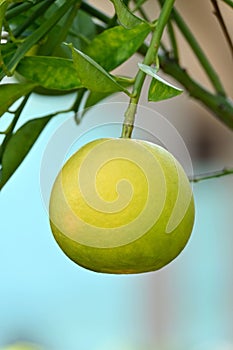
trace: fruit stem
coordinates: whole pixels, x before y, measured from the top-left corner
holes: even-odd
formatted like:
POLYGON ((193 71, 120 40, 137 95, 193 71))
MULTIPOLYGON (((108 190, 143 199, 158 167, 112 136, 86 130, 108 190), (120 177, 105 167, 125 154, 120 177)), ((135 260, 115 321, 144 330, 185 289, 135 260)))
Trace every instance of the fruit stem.
MULTIPOLYGON (((161 10, 160 16, 159 16, 156 27, 153 33, 150 44, 144 59, 142 63, 146 65, 150 65, 154 63, 156 59, 163 31, 167 23, 174 4, 175 0, 166 0, 161 10)), ((131 138, 132 134, 137 107, 141 92, 143 84, 145 80, 146 74, 140 70, 139 70, 135 78, 135 82, 134 84, 132 93, 128 107, 125 113, 125 117, 123 125, 121 137, 124 138, 131 138)))

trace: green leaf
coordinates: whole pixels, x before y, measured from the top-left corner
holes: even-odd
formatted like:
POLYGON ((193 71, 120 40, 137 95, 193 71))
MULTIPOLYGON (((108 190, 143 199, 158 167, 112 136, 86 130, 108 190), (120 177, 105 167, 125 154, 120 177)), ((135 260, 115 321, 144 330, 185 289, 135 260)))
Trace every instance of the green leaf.
POLYGON ((64 90, 70 90, 79 88, 83 87, 79 79, 78 79, 76 71, 72 60, 60 58, 53 57, 33 56, 28 57, 24 57, 20 62, 17 67, 16 71, 25 78, 36 83, 36 84, 49 89, 64 90))
POLYGON ((83 86, 92 91, 100 92, 104 93, 113 92, 123 91, 128 94, 128 92, 123 86, 116 82, 114 78, 97 63, 91 58, 80 51, 76 49, 71 46, 74 63, 74 67, 76 68, 77 74, 83 86))
POLYGON ((89 108, 95 105, 99 102, 106 98, 112 94, 111 92, 105 93, 89 91, 82 111, 81 112, 81 118, 88 112, 89 108))
POLYGON ((159 77, 152 79, 149 89, 148 98, 149 101, 151 101, 155 102, 167 99, 180 95, 183 91, 183 90, 177 88, 172 85, 161 78, 159 77))
POLYGON ((85 108, 87 108, 91 107, 99 102, 105 98, 111 95, 111 93, 107 93, 93 92, 89 92, 89 94, 85 103, 85 108))
POLYGON ((92 16, 85 12, 79 9, 78 13, 73 22, 72 25, 69 29, 68 36, 66 40, 71 43, 78 49, 82 51, 84 51, 87 46, 92 39, 96 36, 96 25, 93 20, 92 16))
MULTIPOLYGON (((109 92, 105 93, 100 92, 96 92, 90 91, 89 92, 84 105, 84 109, 82 113, 82 117, 88 110, 88 109, 109 96, 113 93, 109 92)), ((133 84, 134 80, 133 79, 121 76, 115 76, 115 79, 122 85, 126 87, 127 87, 133 84)))
MULTIPOLYGON (((77 0, 66 0, 60 8, 48 19, 41 26, 25 39, 21 45, 19 46, 14 55, 8 64, 8 70, 13 73, 16 67, 19 62, 25 55, 41 38, 45 36, 45 34, 51 30, 54 26, 64 15, 69 9, 76 1, 77 0)), ((4 73, 0 71, 0 79, 4 78, 4 73)))
POLYGON ((90 44, 84 52, 91 57, 105 69, 105 70, 110 71, 112 70, 124 62, 135 53, 142 44, 150 31, 150 26, 146 23, 140 23, 140 24, 129 30, 126 29, 121 26, 117 26, 104 31, 104 32, 95 37, 95 38, 90 44))
POLYGON ((16 51, 17 47, 15 43, 11 43, 10 42, 0 45, 0 47, 2 59, 4 62, 6 66, 8 63, 14 55, 15 51, 16 51))
POLYGON ((11 2, 8 0, 0 0, 0 26, 2 29, 2 24, 6 10, 7 10, 8 4, 11 2))
POLYGON ((2 167, 0 183, 0 190, 13 174, 28 153, 40 134, 52 117, 48 116, 49 117, 43 117, 34 119, 27 122, 12 135, 9 140, 7 144, 3 153, 2 160, 2 167))
MULTIPOLYGON (((46 40, 39 46, 38 55, 43 56, 54 56, 66 58, 71 58, 63 55, 66 53, 61 50, 65 47, 62 44, 67 37, 69 30, 70 30, 74 20, 79 16, 79 9, 77 5, 78 4, 74 4, 61 19, 58 24, 53 27, 46 36, 46 40)), ((58 9, 54 9, 52 5, 51 8, 47 11, 46 16, 50 17, 52 13, 58 9)), ((68 50, 70 56, 70 50, 68 50)))
POLYGON ((35 88, 36 84, 34 83, 30 83, 20 84, 15 83, 11 84, 0 84, 0 116, 4 114, 8 110, 11 105, 21 97, 28 94, 30 92, 35 88))
POLYGON ((127 7, 122 0, 111 0, 113 3, 120 23, 126 28, 130 29, 145 21, 143 21, 132 13, 127 7))
POLYGON ((181 94, 183 90, 176 87, 159 76, 157 74, 157 69, 155 69, 149 66, 142 64, 139 63, 139 68, 145 73, 149 75, 153 78, 150 85, 148 95, 148 100, 151 101, 155 102, 171 98, 181 94))
POLYGON ((5 0, 0 0, 0 62, 1 62, 0 66, 4 66, 4 62, 2 52, 2 48, 3 44, 1 44, 1 35, 3 27, 3 22, 5 14, 6 11, 9 3, 9 1, 5 0))

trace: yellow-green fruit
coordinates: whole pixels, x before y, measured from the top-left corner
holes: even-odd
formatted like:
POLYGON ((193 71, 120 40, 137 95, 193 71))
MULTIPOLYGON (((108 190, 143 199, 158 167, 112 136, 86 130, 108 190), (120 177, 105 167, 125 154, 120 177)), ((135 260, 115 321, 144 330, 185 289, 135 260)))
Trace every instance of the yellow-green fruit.
POLYGON ((58 244, 68 257, 78 264, 88 269, 100 272, 111 273, 139 273, 157 270, 169 263, 182 251, 190 236, 194 221, 194 204, 192 192, 188 179, 182 167, 172 155, 162 147, 145 141, 128 139, 98 139, 87 144, 75 153, 66 163, 58 175, 54 184, 51 195, 49 212, 51 229, 58 244))

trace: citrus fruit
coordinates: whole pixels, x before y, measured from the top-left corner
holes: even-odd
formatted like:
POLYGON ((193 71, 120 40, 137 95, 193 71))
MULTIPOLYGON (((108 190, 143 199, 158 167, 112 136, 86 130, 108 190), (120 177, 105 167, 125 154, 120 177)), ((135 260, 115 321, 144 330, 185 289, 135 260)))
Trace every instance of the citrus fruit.
POLYGON ((194 203, 192 191, 187 177, 183 169, 176 159, 164 148, 146 141, 130 139, 105 139, 94 140, 77 151, 65 164, 58 175, 53 186, 50 199, 49 212, 51 229, 58 244, 68 257, 76 263, 88 269, 100 272, 121 274, 146 272, 157 270, 169 263, 182 251, 190 236, 194 221, 194 203))

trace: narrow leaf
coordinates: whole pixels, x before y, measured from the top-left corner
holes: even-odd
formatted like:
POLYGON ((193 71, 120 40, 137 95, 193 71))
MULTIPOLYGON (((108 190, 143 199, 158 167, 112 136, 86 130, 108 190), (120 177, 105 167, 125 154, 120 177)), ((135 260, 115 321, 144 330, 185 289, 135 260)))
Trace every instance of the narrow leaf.
POLYGON ((0 116, 4 114, 8 110, 11 105, 21 97, 28 94, 28 93, 32 91, 36 84, 32 83, 28 83, 22 84, 13 83, 11 84, 0 84, 0 116))
POLYGON ((74 66, 77 72, 77 74, 83 86, 92 91, 100 92, 104 93, 111 92, 123 91, 127 93, 129 92, 123 88, 124 87, 117 83, 115 79, 96 62, 91 58, 80 51, 72 47, 72 53, 74 62, 74 66))
POLYGON ((69 29, 68 36, 66 40, 71 43, 78 49, 82 51, 84 51, 90 41, 97 35, 96 30, 96 25, 93 20, 93 17, 89 14, 79 9, 78 13, 73 22, 71 27, 69 29))
POLYGON ((125 28, 130 29, 134 27, 143 22, 143 20, 142 20, 133 14, 127 7, 122 0, 110 0, 113 2, 119 21, 125 28))
POLYGON ((6 0, 0 0, 0 25, 2 29, 3 18, 4 20, 5 13, 9 4, 12 1, 6 0))
MULTIPOLYGON (((95 105, 99 102, 106 98, 112 94, 111 92, 104 93, 100 92, 96 92, 90 91, 89 92, 84 105, 84 109, 82 113, 82 117, 85 114, 88 109, 89 108, 95 105)), ((122 76, 115 76, 115 79, 122 85, 126 87, 130 86, 133 82, 131 78, 124 77, 122 76)))
POLYGON ((111 93, 107 93, 93 92, 89 92, 89 94, 87 98, 85 103, 85 107, 83 108, 87 108, 91 107, 107 97, 111 95, 111 93))
MULTIPOLYGON (((71 5, 73 5, 76 0, 66 0, 66 1, 58 10, 54 12, 52 16, 48 19, 36 30, 23 41, 22 45, 19 46, 14 55, 8 64, 8 70, 13 73, 16 67, 19 62, 25 55, 45 34, 51 30, 54 26, 64 15, 69 9, 71 5)), ((5 73, 1 72, 0 73, 0 79, 2 79, 5 73)))
POLYGON ((29 57, 25 57, 22 59, 17 67, 17 72, 25 78, 36 83, 36 84, 49 89, 64 90, 70 90, 80 88, 83 86, 77 76, 72 60, 54 57, 31 56, 29 57))
POLYGON ((106 30, 97 36, 95 38, 90 44, 84 52, 91 57, 105 69, 105 70, 110 71, 117 67, 124 62, 135 53, 142 44, 150 31, 150 26, 146 23, 142 23, 129 30, 124 28, 121 26, 117 26, 106 30))
POLYGON ((6 67, 7 65, 13 56, 17 48, 16 44, 8 42, 9 43, 7 43, 0 45, 0 49, 1 53, 2 64, 4 63, 6 67))
POLYGON ((148 100, 151 101, 155 102, 171 98, 181 94, 183 90, 176 87, 159 76, 157 74, 157 69, 155 69, 149 66, 142 64, 138 63, 139 67, 143 72, 147 74, 153 78, 150 85, 148 95, 148 100))
POLYGON ((0 183, 0 190, 13 174, 25 157, 33 145, 44 128, 51 118, 51 116, 47 117, 43 117, 31 120, 27 122, 12 135, 7 144, 2 157, 2 167, 0 183))
MULTIPOLYGON (((5 68, 4 66, 4 62, 3 58, 2 49, 1 39, 3 27, 3 22, 5 14, 6 11, 9 3, 9 1, 5 0, 0 0, 0 66, 3 73, 3 69, 1 68, 5 68)), ((3 74, 4 76, 4 73, 3 74)))

